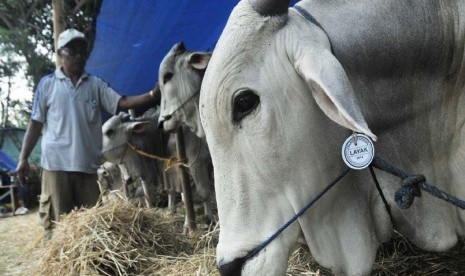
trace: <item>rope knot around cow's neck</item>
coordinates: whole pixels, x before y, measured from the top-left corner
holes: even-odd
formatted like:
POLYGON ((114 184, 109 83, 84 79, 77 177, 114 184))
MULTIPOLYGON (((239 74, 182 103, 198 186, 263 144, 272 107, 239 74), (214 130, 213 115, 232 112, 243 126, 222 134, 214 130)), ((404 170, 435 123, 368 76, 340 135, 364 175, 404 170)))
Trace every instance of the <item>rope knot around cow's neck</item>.
POLYGON ((401 187, 396 191, 395 196, 395 201, 398 206, 402 209, 406 209, 410 207, 413 203, 415 197, 421 197, 421 192, 419 184, 426 182, 425 176, 421 175, 411 175, 401 180, 401 187))
POLYGON ((169 159, 165 161, 165 167, 164 171, 166 172, 173 168, 174 167, 182 166, 186 166, 185 162, 187 161, 184 159, 180 159, 176 157, 170 157, 169 159))

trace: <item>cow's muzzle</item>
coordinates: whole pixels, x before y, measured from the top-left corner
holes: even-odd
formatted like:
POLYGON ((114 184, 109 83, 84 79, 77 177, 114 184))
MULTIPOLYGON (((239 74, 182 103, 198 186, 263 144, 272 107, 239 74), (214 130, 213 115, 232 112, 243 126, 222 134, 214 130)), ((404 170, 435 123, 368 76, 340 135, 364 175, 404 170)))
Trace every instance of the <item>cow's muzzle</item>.
POLYGON ((172 116, 170 115, 165 116, 161 117, 161 118, 158 123, 158 127, 159 129, 163 129, 164 122, 171 119, 172 116))
POLYGON ((240 276, 244 264, 247 260, 247 258, 246 257, 242 257, 234 260, 231 262, 224 264, 220 265, 219 268, 218 267, 221 276, 240 276))

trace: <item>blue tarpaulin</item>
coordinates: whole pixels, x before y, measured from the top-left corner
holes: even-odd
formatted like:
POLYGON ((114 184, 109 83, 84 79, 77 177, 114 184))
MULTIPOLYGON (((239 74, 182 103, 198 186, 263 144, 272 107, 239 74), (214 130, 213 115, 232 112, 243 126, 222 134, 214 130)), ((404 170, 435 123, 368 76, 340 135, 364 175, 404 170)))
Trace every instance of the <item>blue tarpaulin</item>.
POLYGON ((87 64, 87 71, 104 79, 118 92, 125 95, 133 95, 145 93, 153 88, 158 79, 158 68, 164 56, 175 43, 183 41, 188 49, 203 51, 212 51, 225 25, 231 11, 238 1, 234 0, 175 0, 171 1, 161 0, 140 0, 136 1, 116 0, 104 0, 97 18, 96 37, 93 50, 87 64))
POLYGON ((15 171, 17 164, 15 160, 4 152, 0 150, 0 168, 2 171, 6 171, 11 172, 15 171))
POLYGON ((87 64, 87 71, 104 79, 117 91, 123 95, 135 95, 144 93, 153 88, 158 79, 158 68, 164 56, 175 43, 183 41, 187 49, 199 51, 213 51, 216 43, 224 27, 231 12, 239 0, 140 0, 136 1, 118 0, 104 0, 101 6, 96 25, 96 37, 93 50, 87 64))

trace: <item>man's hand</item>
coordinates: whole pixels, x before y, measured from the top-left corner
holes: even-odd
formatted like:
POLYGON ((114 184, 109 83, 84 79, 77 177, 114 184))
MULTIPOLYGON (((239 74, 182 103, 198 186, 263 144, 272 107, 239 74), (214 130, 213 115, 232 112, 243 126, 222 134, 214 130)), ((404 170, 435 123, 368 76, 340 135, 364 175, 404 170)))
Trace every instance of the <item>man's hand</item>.
POLYGON ((26 131, 23 143, 20 154, 18 159, 19 161, 16 170, 16 175, 21 185, 27 184, 26 182, 30 167, 29 164, 28 159, 41 133, 42 127, 43 127, 43 123, 37 121, 31 120, 26 131))
POLYGON ((27 180, 26 182, 29 173, 30 165, 29 167, 29 162, 26 160, 22 161, 19 161, 16 170, 16 174, 18 178, 20 184, 23 186, 27 184, 27 180))

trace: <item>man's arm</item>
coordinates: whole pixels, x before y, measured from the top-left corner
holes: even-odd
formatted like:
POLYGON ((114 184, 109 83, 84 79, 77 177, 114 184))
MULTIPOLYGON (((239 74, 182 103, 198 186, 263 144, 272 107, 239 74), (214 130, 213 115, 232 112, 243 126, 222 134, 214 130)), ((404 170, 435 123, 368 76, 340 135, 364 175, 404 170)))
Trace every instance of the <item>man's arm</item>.
POLYGON ((122 97, 118 103, 118 108, 124 110, 139 108, 144 107, 148 105, 153 103, 157 104, 157 100, 159 105, 160 97, 161 97, 160 90, 158 83, 157 83, 154 89, 151 91, 147 93, 141 95, 131 96, 122 97))
POLYGON ((19 181, 22 185, 26 184, 26 177, 29 171, 29 166, 28 159, 38 140, 41 134, 43 123, 33 120, 31 120, 26 131, 21 150, 18 160, 18 164, 16 170, 19 181))

